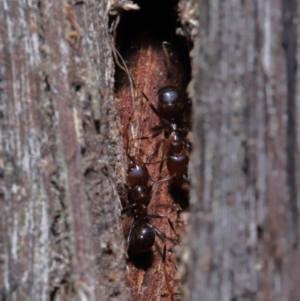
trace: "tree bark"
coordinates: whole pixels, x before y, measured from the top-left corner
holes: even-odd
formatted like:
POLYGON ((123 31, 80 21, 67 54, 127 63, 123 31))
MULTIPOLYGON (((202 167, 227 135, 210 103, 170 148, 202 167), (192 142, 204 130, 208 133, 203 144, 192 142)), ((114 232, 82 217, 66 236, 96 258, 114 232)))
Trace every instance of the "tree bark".
POLYGON ((298 149, 299 139, 297 81, 298 39, 299 35, 298 24, 299 14, 297 1, 267 1, 199 1, 198 31, 193 54, 193 72, 194 84, 191 94, 194 100, 192 186, 191 193, 192 213, 189 233, 190 243, 190 254, 188 284, 190 300, 299 300, 299 294, 299 205, 299 156, 298 149))
POLYGON ((119 204, 115 186, 115 166, 118 162, 116 143, 119 133, 114 121, 116 114, 113 103, 113 65, 107 32, 109 4, 105 1, 83 1, 75 3, 60 1, 4 1, 0 3, 1 53, 1 194, 1 291, 3 300, 129 300, 129 292, 126 287, 124 238, 121 229, 119 204))
MULTIPOLYGON (((124 169, 124 152, 113 94, 114 68, 111 52, 111 42, 107 33, 110 2, 90 0, 72 2, 36 0, 29 1, 3 0, 0 4, 0 122, 1 126, 0 175, 1 186, 0 287, 2 300, 130 300, 131 296, 126 283, 125 243, 120 216, 120 204, 117 189, 125 182, 119 170, 124 169)), ((189 91, 193 104, 193 151, 191 159, 191 211, 189 228, 182 244, 179 269, 184 281, 184 300, 236 301, 261 300, 298 300, 300 275, 299 248, 299 126, 297 119, 300 99, 297 95, 297 78, 299 9, 297 0, 233 1, 180 0, 179 16, 194 45, 191 55, 193 73, 189 91)), ((115 7, 121 7, 122 1, 114 1, 115 7)))

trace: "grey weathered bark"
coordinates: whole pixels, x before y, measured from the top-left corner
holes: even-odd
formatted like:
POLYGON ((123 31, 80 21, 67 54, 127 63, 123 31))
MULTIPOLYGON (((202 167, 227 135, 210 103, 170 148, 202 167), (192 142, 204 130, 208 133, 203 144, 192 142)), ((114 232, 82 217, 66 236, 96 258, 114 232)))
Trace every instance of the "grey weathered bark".
POLYGON ((299 58, 299 0, 233 1, 199 1, 199 28, 195 44, 193 64, 194 86, 192 93, 194 100, 194 145, 192 172, 192 212, 190 230, 190 255, 188 285, 191 300, 231 301, 236 300, 299 300, 300 267, 299 256, 299 124, 297 119, 299 115, 298 76, 297 62, 299 58))

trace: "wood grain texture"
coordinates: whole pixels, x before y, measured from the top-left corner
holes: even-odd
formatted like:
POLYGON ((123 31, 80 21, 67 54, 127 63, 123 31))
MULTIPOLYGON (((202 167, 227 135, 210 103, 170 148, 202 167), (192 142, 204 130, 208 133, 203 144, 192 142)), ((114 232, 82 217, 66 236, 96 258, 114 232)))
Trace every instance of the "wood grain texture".
POLYGON ((0 7, 1 87, 1 266, 1 299, 6 300, 71 300, 85 298, 89 300, 129 300, 130 296, 126 287, 124 238, 122 232, 118 199, 114 185, 116 157, 115 139, 119 130, 112 126, 116 114, 113 105, 113 67, 107 30, 109 4, 104 1, 67 2, 63 1, 14 1, 1 1, 0 7))
MULTIPOLYGON (((299 295, 299 245, 298 240, 299 228, 298 183, 299 179, 297 142, 298 138, 298 122, 297 69, 298 49, 296 43, 299 33, 295 20, 299 19, 297 1, 231 1, 199 1, 199 14, 198 33, 195 42, 193 66, 194 85, 191 93, 194 97, 193 133, 192 186, 191 194, 192 212, 189 234, 190 253, 187 300, 297 300, 299 295)), ((187 1, 192 8, 194 2, 187 1)))
MULTIPOLYGON (((125 176, 117 173, 126 166, 118 118, 113 95, 113 66, 107 34, 109 4, 121 5, 122 1, 37 1, 2 0, 0 4, 0 187, 1 212, 0 227, 0 287, 2 300, 70 300, 86 298, 90 300, 131 300, 126 285, 125 245, 116 186, 124 182, 125 176)), ((180 18, 195 44, 192 52, 193 78, 189 91, 193 104, 192 208, 191 223, 180 258, 188 269, 182 273, 186 277, 185 300, 235 301, 262 300, 299 300, 299 287, 299 132, 298 62, 299 58, 299 9, 297 0, 238 1, 234 0, 218 1, 180 0, 180 18)), ((154 259, 159 278, 163 278, 159 253, 155 249, 154 259)), ((163 220, 154 222, 158 228, 169 235, 169 226, 163 220)), ((132 269, 128 275, 142 279, 148 272, 140 276, 132 269)), ((154 276, 150 277, 138 287, 146 286, 154 276)), ((163 279, 158 286, 165 290, 166 284, 163 279)), ((173 262, 172 249, 167 258, 173 262)), ((173 274, 167 261, 168 274, 173 274)), ((151 99, 156 96, 147 90, 151 99)), ((159 299, 159 294, 150 296, 159 299)), ((162 209, 153 207, 153 211, 162 209)))

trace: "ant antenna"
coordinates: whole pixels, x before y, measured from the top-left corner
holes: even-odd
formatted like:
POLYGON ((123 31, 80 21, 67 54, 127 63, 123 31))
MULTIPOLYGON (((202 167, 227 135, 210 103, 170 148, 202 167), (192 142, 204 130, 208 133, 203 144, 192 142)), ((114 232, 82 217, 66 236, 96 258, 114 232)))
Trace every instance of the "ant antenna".
POLYGON ((142 94, 146 100, 149 104, 154 113, 159 117, 160 117, 160 113, 158 111, 152 103, 146 94, 142 91, 141 92, 142 94))
MULTIPOLYGON (((153 188, 156 187, 157 187, 157 185, 161 183, 169 180, 173 178, 174 177, 176 176, 174 175, 171 176, 163 179, 162 179, 153 184, 153 188)), ((154 192, 154 189, 153 190, 154 192)))
POLYGON ((129 79, 131 91, 132 101, 134 104, 134 81, 131 74, 128 69, 127 66, 127 65, 119 52, 116 48, 114 44, 114 39, 116 35, 116 29, 120 21, 120 15, 118 15, 116 19, 113 22, 110 29, 109 30, 109 34, 110 38, 109 40, 111 45, 112 51, 112 52, 116 65, 127 74, 129 79), (120 64, 119 57, 121 61, 123 65, 123 66, 120 64))
MULTIPOLYGON (((115 52, 119 57, 123 64, 124 68, 121 69, 124 70, 128 76, 129 78, 131 91, 132 101, 134 105, 134 81, 127 67, 127 65, 119 52, 115 47, 114 50, 115 52)), ((119 64, 118 66, 120 67, 119 64)))
POLYGON ((115 36, 116 32, 116 28, 119 22, 119 17, 116 18, 118 19, 113 21, 111 26, 109 30, 108 29, 108 34, 110 38, 109 40, 112 48, 112 51, 115 62, 118 67, 125 72, 127 72, 125 68, 120 64, 118 57, 116 53, 117 51, 115 46, 114 43, 115 36))
MULTIPOLYGON (((133 160, 132 156, 129 155, 129 142, 133 140, 136 140, 136 138, 134 139, 129 139, 128 133, 128 129, 130 122, 131 118, 130 116, 128 124, 126 130, 123 126, 122 128, 122 132, 126 139, 126 151, 127 157, 131 160, 133 160)), ((138 154, 140 154, 140 142, 139 140, 138 149, 138 154)))
POLYGON ((169 79, 171 75, 170 70, 170 66, 171 64, 170 59, 170 55, 168 51, 167 46, 172 46, 172 44, 166 41, 163 41, 162 43, 162 47, 165 55, 167 68, 167 79, 169 79))

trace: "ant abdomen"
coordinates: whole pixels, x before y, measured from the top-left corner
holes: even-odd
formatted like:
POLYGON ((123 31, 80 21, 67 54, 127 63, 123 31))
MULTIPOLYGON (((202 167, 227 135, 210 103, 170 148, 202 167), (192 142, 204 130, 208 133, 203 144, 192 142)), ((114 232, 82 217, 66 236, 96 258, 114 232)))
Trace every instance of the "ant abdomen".
POLYGON ((155 234, 156 236, 154 229, 145 224, 146 225, 137 225, 132 228, 129 239, 129 249, 135 252, 146 252, 150 250, 154 244, 155 240, 155 234))
POLYGON ((163 88, 158 92, 158 104, 161 112, 165 117, 167 120, 171 121, 175 120, 182 111, 184 109, 185 105, 184 100, 180 94, 178 89, 176 87, 168 86, 163 88))
POLYGON ((188 169, 189 159, 188 155, 184 152, 180 155, 168 154, 167 159, 167 168, 171 177, 173 181, 182 181, 183 178, 187 179, 188 169))

